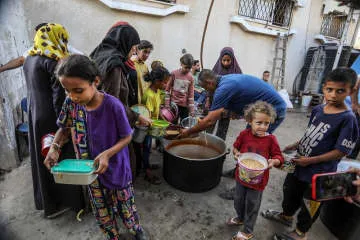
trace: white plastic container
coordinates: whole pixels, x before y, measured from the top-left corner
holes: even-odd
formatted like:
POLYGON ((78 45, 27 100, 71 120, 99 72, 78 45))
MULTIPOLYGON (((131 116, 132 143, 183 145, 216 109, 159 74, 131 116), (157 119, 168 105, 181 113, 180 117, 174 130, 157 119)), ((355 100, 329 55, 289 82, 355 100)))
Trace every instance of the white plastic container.
POLYGON ((250 184, 258 184, 263 181, 262 180, 264 175, 265 170, 268 168, 268 161, 262 156, 258 154, 248 152, 250 153, 242 153, 238 159, 239 173, 239 177, 241 180, 250 184), (249 159, 257 161, 263 165, 263 169, 251 169, 244 165, 243 165, 241 161, 247 159, 249 159))
POLYGON ((55 182, 60 184, 83 185, 88 185, 92 183, 96 179, 98 175, 94 173, 95 169, 94 169, 92 160, 87 160, 67 159, 62 161, 57 165, 51 168, 51 173, 53 174, 55 182))
POLYGON ((58 172, 54 173, 52 172, 53 176, 54 174, 54 179, 56 183, 64 184, 79 185, 88 185, 92 183, 97 177, 98 175, 92 172, 88 174, 72 173, 62 173, 58 172))
POLYGON ((302 106, 305 107, 309 107, 310 104, 312 99, 312 96, 308 95, 303 95, 302 98, 302 106))

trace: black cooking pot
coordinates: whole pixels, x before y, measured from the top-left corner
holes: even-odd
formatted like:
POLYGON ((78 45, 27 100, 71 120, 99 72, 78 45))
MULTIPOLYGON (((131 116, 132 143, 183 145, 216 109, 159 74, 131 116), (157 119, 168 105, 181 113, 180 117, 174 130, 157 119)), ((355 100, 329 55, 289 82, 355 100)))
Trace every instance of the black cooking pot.
POLYGON ((224 160, 225 160, 226 155, 231 151, 226 149, 226 144, 222 139, 213 135, 205 134, 201 133, 198 138, 176 140, 166 143, 164 152, 163 173, 164 179, 171 185, 176 188, 186 192, 194 192, 194 193, 207 191, 215 187, 219 184, 221 178, 224 160))
POLYGON ((321 211, 320 217, 325 226, 338 238, 344 240, 356 240, 360 239, 360 208, 353 204, 347 203, 342 199, 337 200, 333 200, 324 202, 321 211))

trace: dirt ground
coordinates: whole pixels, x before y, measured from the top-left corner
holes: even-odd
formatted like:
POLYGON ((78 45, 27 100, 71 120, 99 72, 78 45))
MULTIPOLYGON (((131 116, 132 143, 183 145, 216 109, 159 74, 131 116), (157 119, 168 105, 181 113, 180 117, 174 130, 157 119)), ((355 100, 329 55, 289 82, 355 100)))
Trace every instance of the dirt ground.
MULTIPOLYGON (((234 180, 223 178, 217 187, 208 192, 196 194, 182 192, 168 185, 165 181, 159 186, 150 185, 140 176, 135 184, 136 202, 143 226, 150 232, 153 240, 179 240, 183 239, 196 240, 212 239, 216 240, 229 239, 238 229, 225 226, 225 221, 228 217, 235 216, 235 211, 233 207, 233 201, 224 200, 218 197, 218 193, 234 185, 234 180)), ((105 239, 96 225, 94 217, 90 214, 83 216, 82 221, 78 222, 75 217, 76 213, 68 212, 58 218, 51 220, 43 218, 43 212, 35 210, 33 199, 32 190, 30 163, 28 158, 20 167, 2 176, 0 180, 0 231, 1 239, 22 240, 43 240, 47 239, 66 240, 95 240, 105 239)), ((308 120, 304 113, 288 113, 287 118, 275 133, 282 147, 299 139, 302 135, 308 120)), ((271 171, 269 184, 263 195, 261 210, 270 208, 275 209, 281 209, 282 191, 282 184, 286 174, 276 169, 271 171)), ((272 239, 274 232, 285 231, 285 227, 267 220, 259 216, 255 229, 255 239, 259 240, 266 239, 272 239)), ((309 239, 324 240, 336 239, 318 219, 310 231, 309 239)), ((244 128, 245 124, 243 120, 232 121, 228 132, 227 143, 230 148, 239 132, 244 128)), ((162 163, 162 156, 154 149, 151 161, 162 163)), ((230 154, 224 164, 224 169, 231 169, 234 165, 230 154)), ((126 233, 123 239, 128 239, 126 233)), ((121 230, 126 232, 122 225, 121 230)))

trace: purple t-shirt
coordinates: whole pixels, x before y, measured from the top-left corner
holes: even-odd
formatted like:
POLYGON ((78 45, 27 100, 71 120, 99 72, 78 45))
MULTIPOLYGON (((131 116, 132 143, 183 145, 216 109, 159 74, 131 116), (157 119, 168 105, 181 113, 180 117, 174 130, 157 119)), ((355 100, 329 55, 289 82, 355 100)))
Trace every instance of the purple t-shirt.
MULTIPOLYGON (((97 109, 90 111, 85 110, 82 106, 75 104, 68 98, 65 101, 62 112, 59 117, 58 123, 59 127, 66 127, 65 123, 71 121, 76 131, 76 124, 81 124, 81 122, 75 119, 82 119, 74 115, 74 111, 69 111, 67 105, 71 104, 77 113, 81 107, 85 113, 86 144, 91 158, 93 159, 101 153, 115 145, 120 139, 130 135, 132 132, 131 128, 129 124, 123 104, 116 98, 108 94, 104 93, 104 98, 102 103, 97 109)), ((104 174, 99 175, 100 183, 109 189, 121 189, 127 187, 132 179, 130 164, 128 147, 125 147, 110 159, 108 168, 104 174)), ((76 142, 78 148, 81 148, 81 144, 80 133, 75 137, 80 141, 76 142)))
MULTIPOLYGON (((320 155, 336 149, 348 155, 352 152, 357 140, 359 131, 356 118, 352 111, 350 110, 335 114, 328 114, 324 113, 324 105, 319 105, 313 109, 307 129, 298 146, 298 153, 303 156, 310 157, 320 155)), ((296 166, 295 175, 299 180, 311 183, 312 177, 315 174, 333 172, 337 171, 337 165, 341 159, 334 159, 334 160, 306 166, 307 167, 296 166)))

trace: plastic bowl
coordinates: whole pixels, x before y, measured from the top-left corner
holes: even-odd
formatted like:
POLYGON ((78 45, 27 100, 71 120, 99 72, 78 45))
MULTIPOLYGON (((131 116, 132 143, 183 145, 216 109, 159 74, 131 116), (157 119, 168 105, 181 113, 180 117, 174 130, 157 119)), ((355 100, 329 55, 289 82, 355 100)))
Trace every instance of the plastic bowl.
POLYGON ((161 137, 165 135, 166 135, 166 128, 170 125, 169 122, 162 120, 153 120, 153 122, 150 128, 149 133, 151 136, 156 137, 161 137))
POLYGON ((239 170, 238 168, 239 174, 239 178, 243 181, 250 184, 258 184, 263 180, 263 176, 265 171, 268 167, 268 163, 266 159, 262 156, 258 154, 254 153, 242 153, 240 157, 238 158, 238 162, 239 170), (249 159, 257 161, 264 165, 264 168, 260 169, 253 169, 249 168, 242 163, 241 161, 245 159, 249 159))

